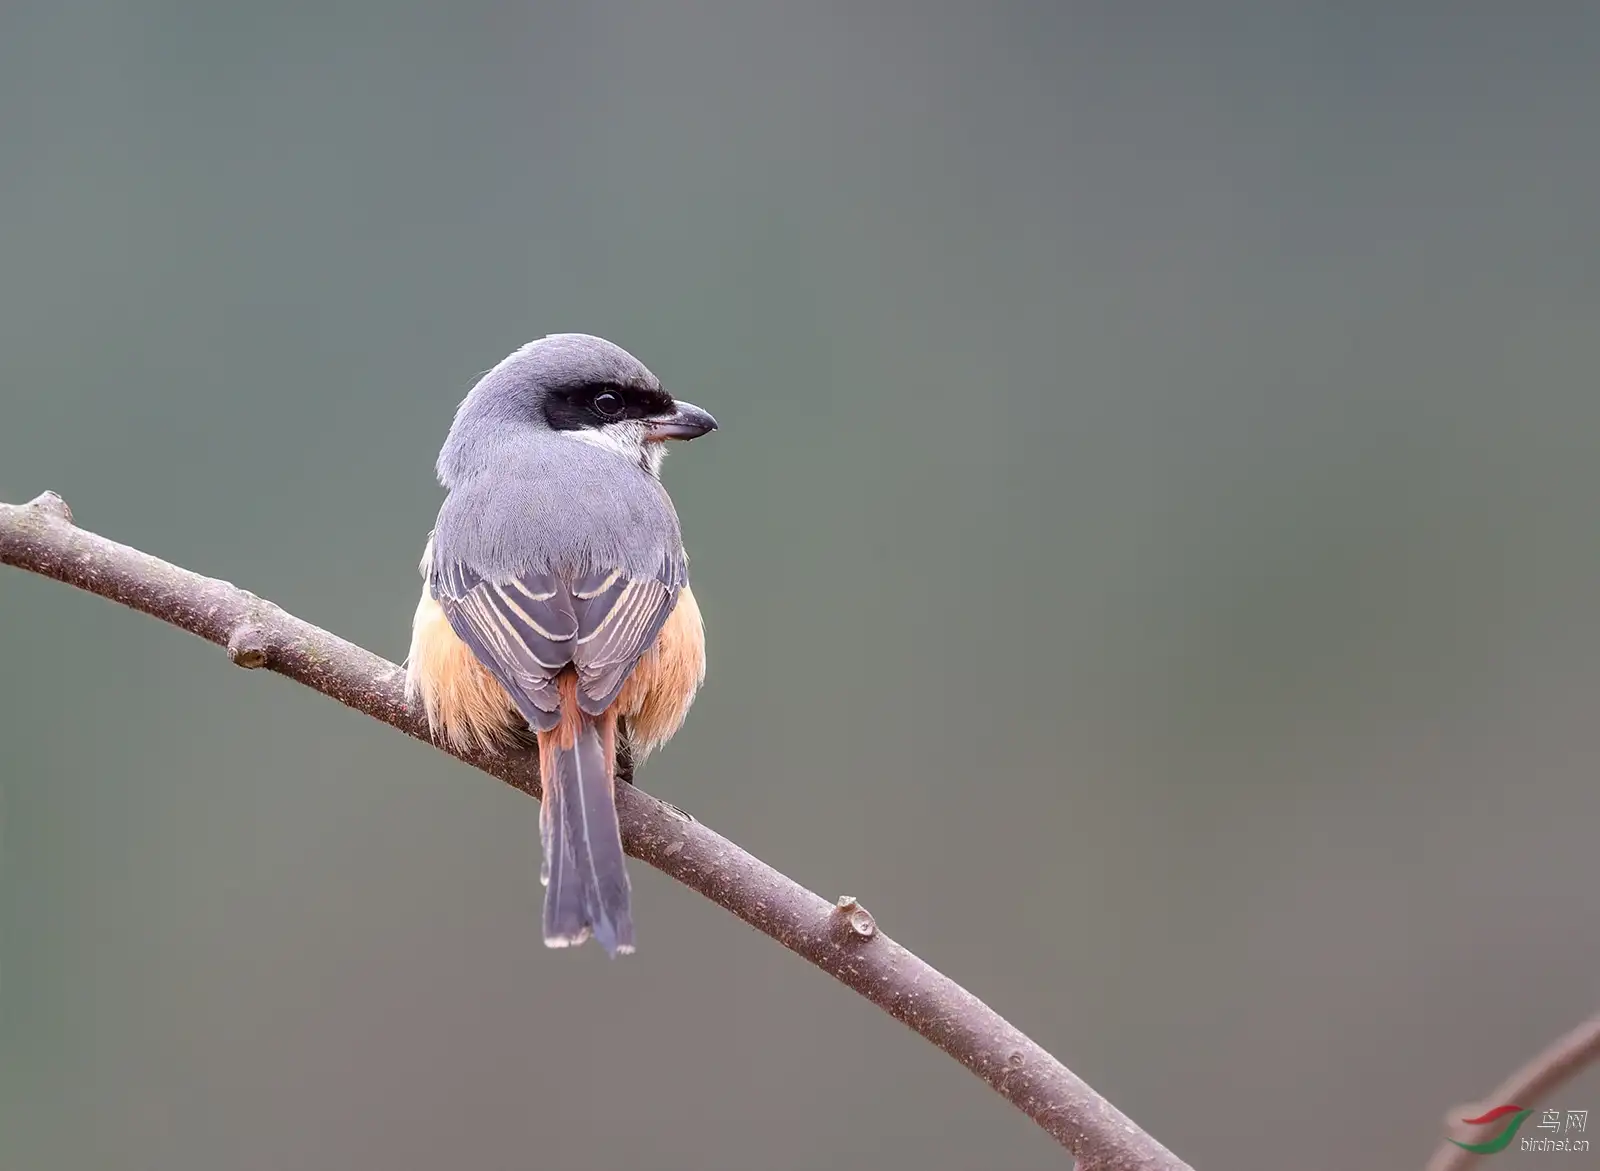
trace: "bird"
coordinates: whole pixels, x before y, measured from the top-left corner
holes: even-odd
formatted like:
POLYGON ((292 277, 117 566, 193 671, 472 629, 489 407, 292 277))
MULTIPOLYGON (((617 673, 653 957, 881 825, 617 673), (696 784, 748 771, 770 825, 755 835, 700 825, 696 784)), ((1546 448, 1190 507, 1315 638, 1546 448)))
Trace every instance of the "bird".
POLYGON ((678 731, 706 677, 704 620, 692 591, 678 514, 660 478, 668 442, 696 439, 718 428, 704 409, 675 398, 640 360, 611 341, 585 333, 556 333, 528 342, 481 376, 459 405, 435 465, 446 495, 418 566, 424 581, 405 664, 407 702, 423 709, 432 738, 457 750, 498 753, 536 740, 542 788, 540 822, 544 944, 572 948, 592 937, 613 957, 635 950, 631 895, 615 802, 616 782, 678 731))

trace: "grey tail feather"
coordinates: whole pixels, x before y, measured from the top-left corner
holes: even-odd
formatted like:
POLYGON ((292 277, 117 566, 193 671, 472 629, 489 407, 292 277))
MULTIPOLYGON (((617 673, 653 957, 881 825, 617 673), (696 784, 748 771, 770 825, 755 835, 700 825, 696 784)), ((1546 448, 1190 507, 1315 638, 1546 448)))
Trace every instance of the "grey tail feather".
POLYGON ((598 725, 586 718, 572 748, 554 748, 549 757, 552 765, 544 779, 544 805, 540 812, 545 892, 543 927, 546 945, 553 947, 574 946, 592 935, 612 955, 634 951, 629 882, 620 835, 612 773, 598 725))

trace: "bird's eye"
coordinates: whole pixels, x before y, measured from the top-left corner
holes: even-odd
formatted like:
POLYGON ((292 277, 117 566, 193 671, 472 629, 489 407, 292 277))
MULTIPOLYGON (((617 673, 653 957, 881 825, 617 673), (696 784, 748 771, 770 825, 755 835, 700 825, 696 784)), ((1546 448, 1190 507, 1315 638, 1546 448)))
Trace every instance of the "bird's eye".
POLYGON ((606 418, 613 419, 619 417, 625 409, 625 402, 621 395, 612 391, 604 391, 595 395, 592 400, 592 407, 598 414, 606 418))

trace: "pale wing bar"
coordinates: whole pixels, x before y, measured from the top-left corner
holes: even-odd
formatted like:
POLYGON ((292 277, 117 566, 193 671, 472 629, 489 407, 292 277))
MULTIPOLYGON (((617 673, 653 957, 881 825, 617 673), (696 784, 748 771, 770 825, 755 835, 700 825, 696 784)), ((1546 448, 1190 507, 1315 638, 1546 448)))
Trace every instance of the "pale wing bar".
POLYGON ((620 692, 639 657, 649 649, 674 607, 685 574, 674 564, 663 577, 628 578, 619 570, 584 575, 568 583, 551 573, 528 573, 509 580, 489 581, 459 562, 440 566, 431 579, 432 589, 453 629, 509 693, 534 730, 548 731, 559 722, 559 693, 554 679, 569 664, 578 669, 579 705, 590 716, 604 712, 620 692))
POLYGON ((580 706, 591 715, 604 711, 614 701, 639 657, 649 649, 671 612, 680 589, 681 576, 674 571, 671 581, 658 578, 628 578, 619 574, 593 575, 575 582, 573 592, 581 630, 576 640, 573 661, 578 669, 580 706))
POLYGON ((537 731, 550 731, 559 721, 559 695, 555 678, 570 661, 573 643, 579 633, 579 623, 564 585, 552 574, 526 574, 506 582, 489 582, 458 561, 441 566, 432 579, 432 588, 453 630, 507 691, 526 720, 537 731))

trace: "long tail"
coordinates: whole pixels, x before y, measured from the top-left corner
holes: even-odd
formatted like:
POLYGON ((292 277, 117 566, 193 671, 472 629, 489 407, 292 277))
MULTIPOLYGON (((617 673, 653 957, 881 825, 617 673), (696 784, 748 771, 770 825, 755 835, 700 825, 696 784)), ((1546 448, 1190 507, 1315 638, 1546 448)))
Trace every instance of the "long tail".
POLYGON ((547 947, 578 946, 592 935, 613 956, 635 950, 629 885, 615 802, 614 761, 615 717, 602 716, 599 721, 580 715, 557 729, 539 735, 541 773, 544 791, 540 822, 543 852, 541 876, 546 886, 542 927, 547 947))

